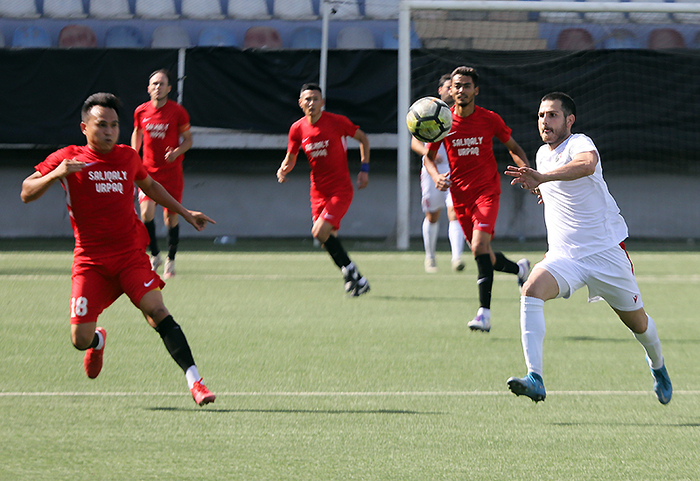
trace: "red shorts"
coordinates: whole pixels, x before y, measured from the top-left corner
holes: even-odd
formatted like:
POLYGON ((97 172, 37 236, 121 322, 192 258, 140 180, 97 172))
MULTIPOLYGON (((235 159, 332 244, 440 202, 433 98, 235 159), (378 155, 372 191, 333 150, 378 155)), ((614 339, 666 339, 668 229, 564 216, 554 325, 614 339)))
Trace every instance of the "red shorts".
MULTIPOLYGON (((182 202, 184 187, 184 177, 181 172, 177 171, 173 172, 168 171, 164 172, 148 173, 152 178, 164 187, 167 192, 180 203, 182 202)), ((138 200, 141 203, 147 200, 151 200, 139 189, 138 200)))
POLYGON ((126 294, 137 308, 143 296, 148 292, 155 289, 161 289, 166 285, 151 268, 149 258, 144 250, 137 250, 107 258, 96 260, 83 256, 79 256, 74 259, 72 271, 72 285, 70 305, 71 311, 70 324, 81 324, 95 322, 103 310, 111 305, 122 293, 126 294))
POLYGON ((478 196, 471 204, 460 204, 453 196, 455 214, 465 234, 467 241, 472 242, 472 231, 482 231, 489 234, 493 237, 495 232, 495 226, 499 208, 500 194, 489 193, 478 196))
POLYGON ((313 192, 311 194, 311 201, 312 219, 314 223, 320 217, 332 225, 338 231, 342 219, 347 212, 351 204, 353 197, 353 190, 346 192, 341 192, 335 195, 329 197, 325 197, 313 192))

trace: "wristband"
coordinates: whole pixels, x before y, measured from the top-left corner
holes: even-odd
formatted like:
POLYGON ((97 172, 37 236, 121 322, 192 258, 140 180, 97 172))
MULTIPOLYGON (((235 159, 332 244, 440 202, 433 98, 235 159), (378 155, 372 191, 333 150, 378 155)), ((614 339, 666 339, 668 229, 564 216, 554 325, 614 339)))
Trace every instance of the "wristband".
POLYGON ((367 162, 362 162, 360 166, 360 172, 364 172, 368 173, 369 171, 369 163, 367 162))

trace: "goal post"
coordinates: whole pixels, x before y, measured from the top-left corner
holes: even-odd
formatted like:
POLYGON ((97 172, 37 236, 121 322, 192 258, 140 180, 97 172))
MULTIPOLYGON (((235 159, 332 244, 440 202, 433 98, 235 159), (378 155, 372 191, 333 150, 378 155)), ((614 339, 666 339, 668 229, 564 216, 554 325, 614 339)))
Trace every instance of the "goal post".
MULTIPOLYGON (((678 2, 674 3, 637 1, 629 2, 562 1, 498 0, 491 1, 471 0, 400 0, 398 23, 398 67, 397 130, 397 203, 396 246, 398 250, 408 250, 410 240, 411 182, 411 165, 410 135, 404 121, 404 117, 410 106, 412 89, 411 37, 412 14, 418 10, 433 11, 491 12, 550 13, 563 13, 574 12, 582 14, 600 13, 645 14, 700 14, 700 3, 692 3, 678 2)), ((440 76, 436 74, 435 81, 440 76)))

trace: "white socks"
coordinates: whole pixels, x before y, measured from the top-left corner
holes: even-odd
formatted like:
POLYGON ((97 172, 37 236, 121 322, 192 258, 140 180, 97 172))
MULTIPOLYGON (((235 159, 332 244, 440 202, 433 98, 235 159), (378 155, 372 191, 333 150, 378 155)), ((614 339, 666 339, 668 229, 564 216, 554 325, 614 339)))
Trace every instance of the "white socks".
POLYGON ((452 255, 452 260, 461 259, 464 248, 465 240, 464 233, 460 224, 458 220, 454 220, 449 222, 448 227, 448 235, 451 247, 452 255))
POLYGON ((546 330, 545 326, 544 309, 543 310, 545 301, 532 297, 521 296, 520 323, 521 321, 521 338, 526 365, 529 372, 533 372, 541 376, 543 375, 543 344, 546 330))
POLYGON ((197 368, 194 364, 187 369, 185 374, 189 389, 192 389, 194 383, 202 379, 198 372, 197 368))
POLYGON ((104 336, 103 336, 101 332, 96 330, 95 333, 98 337, 99 341, 98 340, 98 345, 93 349, 95 350, 99 350, 103 349, 105 342, 104 336))
POLYGON ((434 258, 436 254, 436 249, 438 237, 439 226, 439 222, 434 223, 430 223, 427 217, 425 217, 422 226, 422 230, 424 245, 426 256, 430 258, 434 258))
POLYGON ((657 333, 655 323, 651 317, 647 314, 648 322, 648 326, 646 331, 641 334, 633 333, 636 339, 641 343, 645 350, 649 361, 650 367, 653 369, 660 369, 664 364, 660 340, 657 333))

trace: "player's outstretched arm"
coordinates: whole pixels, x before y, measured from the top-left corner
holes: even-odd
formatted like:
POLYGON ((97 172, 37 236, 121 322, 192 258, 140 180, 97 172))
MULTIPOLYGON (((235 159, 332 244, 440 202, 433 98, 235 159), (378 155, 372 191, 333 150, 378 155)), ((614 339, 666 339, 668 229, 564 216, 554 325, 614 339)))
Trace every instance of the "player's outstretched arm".
POLYGON ((138 187, 143 191, 146 196, 165 208, 182 216, 184 220, 192 225, 196 230, 200 231, 204 229, 207 223, 216 224, 213 220, 201 212, 193 211, 188 210, 183 206, 164 189, 159 183, 155 181, 148 175, 146 178, 135 182, 138 187))
POLYGON ((510 154, 514 162, 520 167, 530 167, 526 154, 520 145, 511 137, 508 141, 504 143, 510 154))
POLYGON ((72 173, 82 170, 86 164, 82 162, 71 159, 65 159, 52 171, 43 176, 39 171, 35 172, 24 180, 22 186, 22 190, 20 195, 22 202, 27 203, 35 200, 41 197, 55 181, 59 180, 72 173))
POLYGON ((365 188, 368 184, 369 178, 368 174, 369 172, 370 148, 369 140, 366 134, 361 129, 357 129, 353 138, 360 143, 360 152, 361 168, 357 178, 357 186, 358 190, 365 188))
POLYGON ((297 155, 287 152, 287 153, 280 167, 277 172, 277 179, 279 183, 283 183, 287 181, 286 176, 294 167, 297 159, 297 155))

